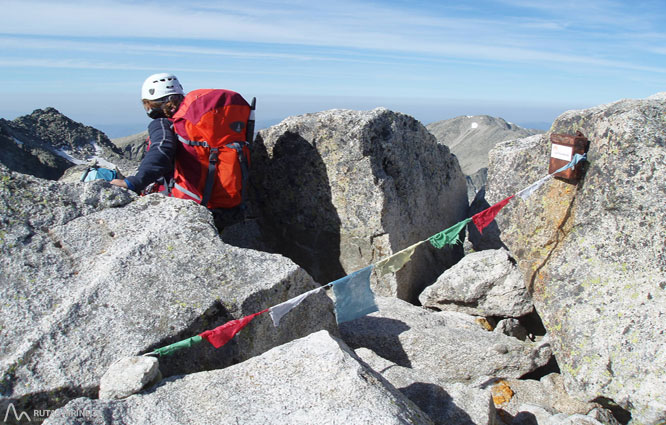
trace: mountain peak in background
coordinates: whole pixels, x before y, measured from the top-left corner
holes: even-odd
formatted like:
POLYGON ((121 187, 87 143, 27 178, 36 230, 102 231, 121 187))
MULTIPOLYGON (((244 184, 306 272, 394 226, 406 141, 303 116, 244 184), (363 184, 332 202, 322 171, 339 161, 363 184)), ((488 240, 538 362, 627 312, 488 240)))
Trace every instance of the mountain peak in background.
POLYGON ((447 145, 458 158, 462 171, 467 175, 471 175, 488 166, 488 152, 499 142, 511 139, 516 139, 542 133, 543 131, 532 129, 526 129, 497 117, 485 115, 467 115, 428 124, 427 129, 437 138, 438 142, 447 145))
POLYGON ((458 159, 461 169, 466 176, 468 191, 468 197, 470 201, 475 198, 476 193, 487 183, 488 152, 499 142, 514 139, 518 139, 544 132, 540 130, 526 129, 506 121, 502 118, 485 115, 468 115, 431 123, 425 127, 435 136, 439 143, 447 145, 451 151, 458 159))
POLYGON ((0 161, 12 170, 49 179, 58 179, 66 170, 74 165, 87 163, 93 160, 99 160, 101 164, 110 168, 126 166, 121 150, 111 142, 104 133, 94 128, 72 120, 52 107, 34 110, 31 114, 19 117, 11 121, 0 118, 0 161))
POLYGON ((120 152, 104 133, 92 127, 74 121, 51 106, 44 109, 37 109, 29 115, 19 117, 12 121, 14 127, 19 128, 32 133, 44 142, 57 149, 61 149, 74 156, 83 155, 95 155, 100 150, 108 150, 120 156, 120 152))

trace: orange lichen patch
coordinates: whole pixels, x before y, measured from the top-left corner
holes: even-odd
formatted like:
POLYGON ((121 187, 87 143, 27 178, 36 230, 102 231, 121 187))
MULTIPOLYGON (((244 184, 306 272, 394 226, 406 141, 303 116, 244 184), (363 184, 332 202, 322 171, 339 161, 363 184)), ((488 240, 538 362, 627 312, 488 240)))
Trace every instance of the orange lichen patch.
POLYGON ((475 319, 475 322, 481 326, 483 328, 488 331, 493 331, 494 328, 487 319, 482 317, 479 317, 475 319))
POLYGON ((494 405, 498 408, 504 406, 510 401, 514 394, 507 381, 501 380, 495 383, 491 389, 491 392, 494 405))

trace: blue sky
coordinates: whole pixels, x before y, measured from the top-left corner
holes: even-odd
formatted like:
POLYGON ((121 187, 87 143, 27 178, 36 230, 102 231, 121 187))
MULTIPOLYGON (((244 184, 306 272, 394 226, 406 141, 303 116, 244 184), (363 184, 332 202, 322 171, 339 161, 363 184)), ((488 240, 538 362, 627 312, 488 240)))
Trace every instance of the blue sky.
POLYGON ((337 1, 289 0, 157 2, 147 1, 76 1, 0 0, 0 66, 3 88, 0 97, 0 117, 11 119, 51 105, 75 120, 100 128, 115 137, 143 130, 148 122, 139 103, 140 84, 150 73, 168 71, 177 74, 186 91, 198 88, 227 88, 258 99, 258 122, 265 125, 276 123, 286 116, 335 108, 366 109, 382 106, 412 115, 425 124, 461 115, 484 114, 499 116, 522 125, 548 123, 565 110, 593 106, 625 98, 643 98, 666 89, 666 1, 565 0, 544 2, 523 0, 450 1, 337 1))

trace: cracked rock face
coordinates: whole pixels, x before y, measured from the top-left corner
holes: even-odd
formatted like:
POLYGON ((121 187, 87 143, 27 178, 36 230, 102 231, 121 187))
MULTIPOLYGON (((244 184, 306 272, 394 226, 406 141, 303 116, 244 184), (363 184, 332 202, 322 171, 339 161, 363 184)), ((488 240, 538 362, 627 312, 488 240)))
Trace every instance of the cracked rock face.
MULTIPOLYGON (((252 160, 252 179, 254 193, 265 234, 273 234, 275 249, 304 267, 321 283, 327 283, 375 262, 445 229, 465 218, 467 203, 465 179, 455 158, 446 146, 439 144, 421 123, 406 115, 380 108, 370 111, 333 110, 289 118, 277 125, 258 133, 252 160)), ((434 282, 438 275, 463 255, 459 247, 436 250, 428 245, 418 248, 411 261, 399 272, 379 279, 373 278, 373 288, 378 293, 415 302, 424 285, 434 282)))
MULTIPOLYGON (((234 319, 263 310, 316 287, 316 283, 304 270, 282 256, 234 247, 221 242, 208 210, 192 202, 155 195, 138 198, 127 191, 102 182, 67 184, 42 180, 0 169, 0 244, 3 254, 0 258, 0 298, 3 302, 0 329, 3 345, 0 355, 0 408, 12 401, 18 408, 53 409, 74 396, 95 396, 102 374, 119 358, 141 354, 194 335, 234 319)), ((160 360, 160 370, 164 376, 227 366, 261 353, 275 346, 321 329, 337 333, 332 304, 324 293, 306 298, 276 329, 267 315, 259 316, 228 344, 217 350, 205 342, 160 360)))
MULTIPOLYGON (((525 201, 515 199, 497 217, 502 239, 517 260, 540 315, 553 343, 554 352, 564 377, 567 390, 577 397, 588 401, 600 397, 611 399, 630 412, 639 423, 660 423, 666 419, 666 352, 663 348, 666 312, 666 103, 666 94, 660 94, 644 100, 626 100, 585 110, 566 112, 554 122, 552 132, 574 134, 578 129, 591 140, 586 176, 577 186, 553 179, 525 201)), ((547 135, 500 143, 490 154, 488 201, 492 204, 517 191, 547 174, 550 143, 547 135)))

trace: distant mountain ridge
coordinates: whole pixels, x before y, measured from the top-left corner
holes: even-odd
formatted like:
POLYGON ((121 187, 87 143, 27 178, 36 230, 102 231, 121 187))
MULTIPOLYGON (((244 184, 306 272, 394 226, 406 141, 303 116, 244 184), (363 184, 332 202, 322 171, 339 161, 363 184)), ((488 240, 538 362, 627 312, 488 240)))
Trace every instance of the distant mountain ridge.
POLYGON ((429 124, 425 127, 437 138, 438 142, 446 144, 457 157, 463 172, 468 175, 472 175, 480 169, 488 166, 488 152, 499 142, 511 139, 516 139, 543 133, 541 130, 527 129, 506 121, 502 118, 485 115, 476 115, 474 116, 462 116, 429 124))
POLYGON ((6 165, 9 169, 47 179, 58 179, 66 170, 74 165, 84 164, 96 159, 103 165, 111 167, 127 168, 132 165, 123 156, 122 150, 112 143, 104 133, 92 127, 73 121, 54 108, 48 107, 44 109, 37 109, 30 114, 11 120, 0 119, 0 162, 6 165))
POLYGON ((148 130, 135 134, 129 136, 111 139, 112 143, 121 150, 123 156, 127 159, 139 162, 145 156, 147 144, 148 130))
MULTIPOLYGON (((101 165, 111 168, 115 166, 125 172, 134 170, 145 154, 147 131, 111 140, 101 131, 73 120, 51 107, 44 109, 37 109, 30 114, 11 120, 0 119, 0 162, 12 170, 48 179, 59 179, 67 169, 75 165, 86 164, 98 158, 101 165)), ((426 128, 436 137, 439 143, 447 145, 456 156, 463 171, 467 176, 472 196, 481 185, 485 184, 485 169, 488 163, 488 152, 497 142, 542 133, 538 130, 525 129, 502 119, 484 115, 458 117, 429 124, 426 128)))
POLYGON ((435 136, 439 143, 447 145, 453 154, 457 157, 462 170, 466 176, 468 188, 468 197, 470 201, 474 198, 476 194, 485 184, 487 180, 488 153, 496 144, 503 141, 522 138, 543 133, 541 130, 527 129, 506 121, 502 118, 485 115, 477 115, 473 116, 462 116, 429 124, 425 127, 435 136))
POLYGON ((56 154, 53 150, 43 146, 38 143, 31 143, 30 133, 26 134, 24 130, 15 128, 6 120, 0 119, 0 162, 13 171, 25 174, 29 174, 44 179, 55 180, 59 178, 65 170, 73 165, 70 161, 56 154))

